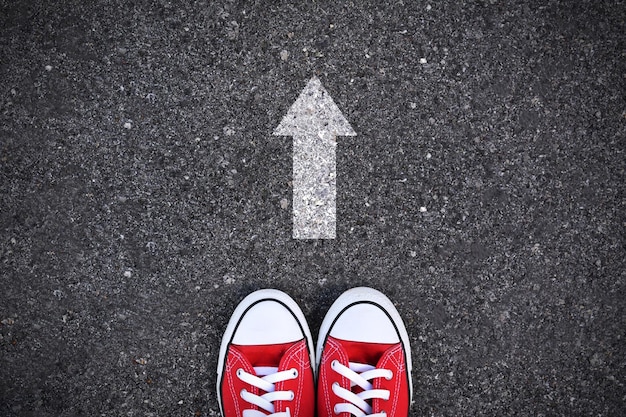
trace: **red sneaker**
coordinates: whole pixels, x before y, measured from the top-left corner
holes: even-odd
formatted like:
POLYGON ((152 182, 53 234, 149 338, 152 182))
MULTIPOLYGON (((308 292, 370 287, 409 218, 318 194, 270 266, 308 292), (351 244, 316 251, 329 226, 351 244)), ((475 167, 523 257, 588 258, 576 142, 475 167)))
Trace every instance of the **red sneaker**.
POLYGON ((223 417, 255 417, 259 416, 292 417, 313 417, 315 405, 314 375, 312 367, 314 355, 311 334, 303 314, 295 302, 286 294, 280 291, 267 289, 254 292, 245 298, 237 307, 230 320, 222 340, 218 362, 217 382, 218 400, 223 417))
POLYGON ((322 324, 316 350, 318 360, 317 417, 348 416, 407 417, 412 397, 411 358, 407 331, 396 309, 387 297, 374 289, 361 287, 348 290, 339 297, 331 307, 322 324))

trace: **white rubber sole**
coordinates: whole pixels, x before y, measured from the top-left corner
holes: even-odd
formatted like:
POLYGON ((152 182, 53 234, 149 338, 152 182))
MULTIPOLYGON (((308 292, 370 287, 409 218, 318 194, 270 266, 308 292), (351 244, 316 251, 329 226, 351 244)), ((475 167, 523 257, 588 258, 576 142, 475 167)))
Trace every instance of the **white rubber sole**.
POLYGON ((327 338, 337 318, 348 308, 356 304, 363 303, 373 304, 385 311, 393 323, 399 335, 404 351, 408 372, 409 392, 411 403, 413 396, 412 369, 412 363, 411 352, 408 333, 400 315, 390 299, 381 292, 371 288, 365 287, 358 287, 346 291, 334 302, 328 311, 322 323, 317 341, 315 356, 316 358, 316 370, 319 369, 319 365, 323 349, 327 338))
POLYGON ((220 410, 223 416, 223 408, 221 392, 221 385, 226 356, 228 348, 232 341, 236 330, 241 318, 250 308, 258 303, 265 301, 277 301, 287 308, 296 319, 300 325, 306 339, 314 374, 316 372, 313 342, 310 330, 304 315, 297 303, 288 295, 281 291, 273 289, 263 289, 254 292, 245 297, 238 305, 232 315, 222 338, 219 354, 217 368, 217 383, 216 388, 220 410))

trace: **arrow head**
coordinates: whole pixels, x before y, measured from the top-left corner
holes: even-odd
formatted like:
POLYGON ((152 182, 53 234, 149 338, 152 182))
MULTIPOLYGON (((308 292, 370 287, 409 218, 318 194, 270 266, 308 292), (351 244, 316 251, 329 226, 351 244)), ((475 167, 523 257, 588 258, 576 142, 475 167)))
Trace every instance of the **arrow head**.
POLYGON ((335 136, 356 136, 356 132, 352 128, 330 96, 323 86, 318 78, 314 76, 308 83, 281 122, 276 128, 272 134, 282 136, 297 136, 295 135, 319 137, 330 135, 335 136))

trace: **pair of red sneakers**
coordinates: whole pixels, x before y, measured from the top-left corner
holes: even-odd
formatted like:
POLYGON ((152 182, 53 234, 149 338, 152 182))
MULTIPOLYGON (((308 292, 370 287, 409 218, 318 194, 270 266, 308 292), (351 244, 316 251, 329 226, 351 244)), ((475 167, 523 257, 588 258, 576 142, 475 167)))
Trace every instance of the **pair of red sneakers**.
POLYGON ((407 417, 412 396, 411 359, 408 335, 401 318, 393 304, 385 295, 371 288, 360 287, 346 291, 334 302, 322 323, 315 352, 310 331, 302 312, 294 300, 281 291, 267 289, 254 292, 244 299, 235 310, 223 337, 218 361, 217 386, 220 409, 224 417, 313 417, 350 416, 407 417))

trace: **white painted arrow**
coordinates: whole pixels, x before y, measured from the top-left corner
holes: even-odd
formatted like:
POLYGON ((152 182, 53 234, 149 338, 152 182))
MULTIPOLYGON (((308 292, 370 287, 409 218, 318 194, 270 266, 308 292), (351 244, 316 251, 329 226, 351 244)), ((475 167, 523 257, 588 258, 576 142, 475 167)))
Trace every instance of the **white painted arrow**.
POLYGON ((314 76, 308 83, 274 132, 274 135, 293 136, 293 239, 334 239, 336 235, 336 136, 356 136, 355 132, 325 89, 318 78, 314 76))

